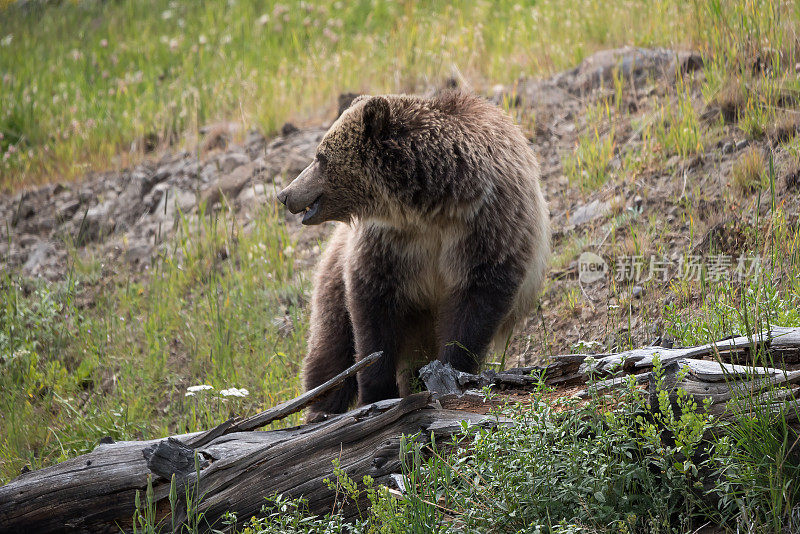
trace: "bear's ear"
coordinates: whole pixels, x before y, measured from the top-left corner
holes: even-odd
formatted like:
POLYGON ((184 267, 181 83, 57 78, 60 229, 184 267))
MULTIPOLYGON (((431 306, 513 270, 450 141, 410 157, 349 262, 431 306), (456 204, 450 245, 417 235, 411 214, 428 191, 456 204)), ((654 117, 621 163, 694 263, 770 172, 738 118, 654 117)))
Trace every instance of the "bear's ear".
POLYGON ((366 101, 363 110, 362 120, 364 128, 365 136, 377 140, 381 140, 385 138, 389 129, 391 111, 388 100, 380 96, 376 96, 366 101))

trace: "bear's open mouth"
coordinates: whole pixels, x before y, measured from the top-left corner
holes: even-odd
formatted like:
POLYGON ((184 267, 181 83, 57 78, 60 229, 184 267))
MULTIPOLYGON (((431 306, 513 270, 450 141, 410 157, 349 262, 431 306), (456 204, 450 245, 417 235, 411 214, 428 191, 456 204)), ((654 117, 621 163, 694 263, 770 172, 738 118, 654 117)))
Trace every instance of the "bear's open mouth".
POLYGON ((302 221, 303 224, 308 224, 317 214, 319 210, 321 195, 303 210, 304 214, 302 221))

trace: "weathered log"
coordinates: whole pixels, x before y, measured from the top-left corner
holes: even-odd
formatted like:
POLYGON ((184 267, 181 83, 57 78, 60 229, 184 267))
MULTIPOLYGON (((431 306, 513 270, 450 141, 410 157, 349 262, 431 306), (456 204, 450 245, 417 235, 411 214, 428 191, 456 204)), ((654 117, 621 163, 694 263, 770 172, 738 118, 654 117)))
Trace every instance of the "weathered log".
POLYGON ((645 371, 651 368, 657 356, 662 365, 666 366, 679 360, 698 359, 710 357, 724 361, 741 360, 743 355, 749 356, 748 364, 755 365, 752 355, 761 349, 771 358, 773 365, 800 362, 800 328, 794 328, 771 326, 768 331, 755 333, 751 336, 740 336, 698 346, 685 348, 645 347, 608 355, 594 356, 581 364, 579 372, 588 377, 589 375, 602 376, 621 371, 645 371))
MULTIPOLYGON (((784 409, 788 403, 795 407, 800 390, 790 385, 800 382, 800 371, 786 371, 776 366, 724 364, 733 355, 764 353, 770 362, 800 360, 800 329, 775 327, 754 338, 740 337, 686 349, 643 348, 618 354, 557 356, 548 367, 529 367, 497 372, 488 370, 478 375, 465 374, 436 362, 421 372, 430 392, 375 403, 321 422, 283 430, 252 431, 258 427, 295 412, 357 372, 353 368, 309 393, 247 419, 234 418, 208 431, 149 441, 102 444, 90 453, 41 470, 26 473, 0 488, 0 532, 128 532, 132 527, 135 493, 146 489, 148 478, 152 479, 157 516, 163 520, 171 510, 168 498, 172 476, 184 496, 186 487, 203 498, 192 506, 205 515, 209 529, 229 510, 243 519, 259 512, 267 497, 279 494, 307 499, 310 511, 322 514, 332 509, 334 493, 323 480, 332 474, 332 460, 338 459, 343 470, 357 480, 368 474, 378 481, 391 481, 400 470, 400 445, 403 434, 427 441, 432 433, 439 442, 458 432, 464 419, 476 424, 496 424, 504 419, 485 415, 491 405, 478 390, 488 386, 499 392, 509 391, 514 399, 538 388, 541 381, 552 387, 584 383, 591 376, 609 377, 578 393, 578 397, 620 386, 627 380, 623 373, 635 373, 636 382, 650 381, 651 401, 655 401, 654 373, 649 372, 657 354, 662 360, 663 386, 674 394, 680 387, 700 403, 711 398, 713 413, 728 414, 758 406, 771 410, 784 409), (742 408, 727 409, 732 399, 753 399, 742 408)), ((341 509, 350 518, 358 509, 353 502, 341 509)), ((377 353, 357 364, 367 365, 381 356, 377 353)), ((178 520, 185 510, 178 502, 178 520)))
MULTIPOLYGON (((786 400, 793 399, 798 395, 790 387, 800 381, 800 371, 785 371, 780 369, 754 366, 750 367, 702 360, 685 359, 670 362, 663 367, 661 388, 668 392, 672 401, 676 400, 678 391, 682 390, 701 407, 708 404, 710 412, 717 415, 732 416, 742 411, 741 401, 745 400, 749 408, 768 405, 774 407, 776 400, 784 404, 786 400)), ((649 389, 651 404, 655 404, 658 391, 651 372, 649 389)))
MULTIPOLYGON (((201 461, 199 481, 194 473, 194 457, 185 443, 201 434, 178 436, 169 440, 144 442, 123 442, 100 446, 90 453, 48 468, 24 474, 0 489, 0 532, 117 532, 131 530, 135 493, 146 489, 148 475, 152 476, 158 516, 163 519, 169 511, 168 498, 171 474, 175 474, 182 487, 194 488, 195 494, 204 496, 195 508, 204 514, 209 526, 216 524, 225 512, 233 511, 243 519, 259 512, 267 497, 280 493, 289 496, 307 498, 310 511, 320 513, 330 511, 334 493, 322 480, 332 474, 332 460, 338 459, 343 469, 357 481, 367 474, 380 481, 400 471, 400 436, 419 434, 418 439, 427 440, 432 432, 441 442, 459 430, 463 419, 473 423, 492 422, 492 417, 443 409, 430 404, 430 395, 426 392, 363 407, 320 423, 289 429, 264 432, 237 432, 221 436, 196 450, 201 461)), ((355 515, 357 508, 352 505, 344 508, 345 516, 355 515)))

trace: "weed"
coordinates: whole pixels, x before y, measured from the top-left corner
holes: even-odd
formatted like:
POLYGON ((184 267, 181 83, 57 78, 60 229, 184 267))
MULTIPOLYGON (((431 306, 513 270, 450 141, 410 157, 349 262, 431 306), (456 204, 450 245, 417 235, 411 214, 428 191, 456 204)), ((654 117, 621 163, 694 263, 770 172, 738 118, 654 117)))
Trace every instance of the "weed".
POLYGON ((144 282, 123 276, 111 282, 112 290, 98 291, 92 274, 59 284, 30 283, 6 271, 0 279, 0 403, 4 416, 0 421, 0 478, 6 480, 18 474, 23 465, 38 468, 92 449, 100 438, 129 439, 155 437, 207 428, 231 416, 297 396, 299 359, 303 351, 306 327, 300 316, 306 282, 293 268, 293 258, 283 253, 292 243, 271 204, 256 217, 251 232, 242 236, 223 213, 182 220, 173 248, 156 261, 148 281, 144 282), (248 389, 248 396, 222 396, 219 391, 231 387, 248 389), (215 389, 186 396, 188 386, 211 384, 215 389), (95 300, 92 309, 80 308, 78 301, 89 296, 95 300), (218 250, 226 250, 227 259, 221 261, 218 250))
POLYGON ((750 147, 743 152, 734 164, 731 170, 731 179, 733 184, 741 191, 747 193, 764 189, 769 186, 767 170, 767 162, 761 150, 755 147, 750 147))
POLYGON ((602 137, 596 128, 591 132, 580 136, 573 153, 565 158, 563 163, 564 171, 570 182, 578 186, 584 191, 590 191, 596 189, 606 183, 610 177, 610 164, 614 154, 614 134, 613 130, 602 137))
POLYGON ((703 152, 702 134, 699 116, 693 103, 690 82, 685 76, 679 76, 677 86, 677 97, 675 101, 661 107, 660 119, 654 126, 653 137, 663 151, 669 154, 676 154, 684 158, 692 154, 703 152))

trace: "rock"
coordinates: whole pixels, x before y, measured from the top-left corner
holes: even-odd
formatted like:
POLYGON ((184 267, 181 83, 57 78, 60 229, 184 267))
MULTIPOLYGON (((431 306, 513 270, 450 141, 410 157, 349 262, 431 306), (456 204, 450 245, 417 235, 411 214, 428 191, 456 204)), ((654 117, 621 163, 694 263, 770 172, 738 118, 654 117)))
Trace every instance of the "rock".
POLYGON ((18 247, 25 249, 29 248, 39 242, 39 238, 37 236, 29 234, 25 234, 20 237, 17 241, 18 247))
POLYGON ((607 214, 610 207, 608 202, 597 200, 595 200, 590 203, 578 207, 569 219, 569 224, 575 227, 584 224, 607 214))
POLYGON ((204 183, 208 183, 216 180, 219 174, 219 170, 218 163, 216 159, 205 163, 200 171, 199 178, 204 183))
POLYGON ((22 268, 23 273, 29 276, 38 276, 42 273, 44 265, 47 260, 55 251, 54 245, 48 241, 43 240, 34 245, 25 262, 22 268))
POLYGON ((223 174, 229 174, 235 169, 250 162, 250 158, 246 154, 240 153, 229 153, 222 156, 219 161, 219 171, 223 174))
MULTIPOLYGON (((258 132, 252 129, 241 147, 232 146, 222 153, 215 149, 202 163, 196 159, 194 153, 179 151, 123 171, 93 172, 71 186, 51 185, 42 186, 14 195, 0 195, 0 224, 5 222, 12 231, 10 238, 0 240, 0 270, 12 265, 26 276, 44 276, 51 280, 65 276, 69 265, 66 261, 66 243, 73 243, 80 249, 89 249, 107 262, 124 261, 140 269, 147 269, 158 245, 168 239, 175 229, 174 222, 181 214, 192 214, 196 208, 200 188, 209 205, 219 201, 223 195, 230 200, 236 199, 236 216, 245 219, 252 217, 252 207, 264 204, 273 194, 274 185, 268 182, 277 174, 292 180, 313 158, 316 147, 326 131, 327 127, 301 128, 287 125, 282 134, 269 142, 258 132)), ((232 132, 231 125, 217 125, 205 131, 208 136, 232 132)))
POLYGON ((110 217, 110 209, 113 201, 107 201, 86 210, 84 213, 77 212, 73 218, 73 222, 76 223, 79 230, 78 236, 76 240, 80 246, 88 242, 100 240, 113 232, 115 225, 114 219, 110 217))
POLYGON ((11 224, 15 227, 19 225, 23 221, 27 220, 33 216, 35 212, 33 205, 30 201, 22 200, 17 206, 14 212, 11 224))
POLYGON ((144 242, 130 246, 124 253, 125 259, 128 263, 137 266, 149 262, 154 248, 155 247, 151 244, 144 242))
POLYGON ((347 92, 339 95, 338 100, 338 104, 337 117, 341 115, 345 110, 349 108, 353 101, 360 95, 357 93, 347 92))
POLYGON ((263 154, 266 144, 266 140, 260 132, 256 130, 251 130, 248 134, 245 143, 245 150, 251 160, 254 159, 263 154))
POLYGON ((195 207, 197 199, 196 195, 192 192, 181 189, 175 188, 172 195, 174 201, 173 208, 177 208, 183 213, 188 213, 195 207))
POLYGON ((737 142, 735 147, 737 152, 747 147, 750 143, 749 141, 745 139, 746 140, 741 140, 737 142))
POLYGON ((162 182, 183 171, 186 165, 185 160, 179 160, 177 161, 168 161, 161 164, 154 173, 151 174, 146 184, 148 189, 152 188, 155 185, 162 182))
POLYGON ((613 87, 614 76, 618 74, 628 82, 633 82, 636 86, 643 85, 648 79, 661 78, 672 79, 679 72, 690 72, 704 67, 702 57, 696 52, 681 52, 660 48, 649 49, 626 46, 621 48, 600 51, 588 57, 573 71, 569 71, 565 77, 570 83, 572 92, 585 93, 601 86, 613 87), (568 80, 570 73, 574 79, 568 80))
POLYGON ((95 199, 95 193, 91 187, 86 186, 81 189, 79 193, 79 201, 82 203, 86 203, 91 201, 95 199))
POLYGON ((244 187, 241 191, 237 198, 237 201, 242 204, 249 203, 253 203, 265 201, 267 198, 267 189, 265 184, 259 183, 244 187))
POLYGON ((734 143, 730 142, 727 142, 723 145, 722 150, 723 154, 729 154, 733 152, 735 147, 734 143))
POLYGON ((166 191, 170 188, 169 184, 163 183, 159 183, 143 198, 143 203, 148 212, 152 214, 156 212, 166 191))
POLYGON ((258 163, 252 162, 237 168, 232 172, 216 181, 212 186, 204 191, 201 197, 201 202, 204 202, 208 208, 220 200, 223 196, 228 199, 235 198, 260 167, 258 163))
POLYGON ((68 200, 57 205, 56 210, 56 221, 63 221, 71 219, 78 210, 80 206, 80 202, 77 198, 73 198, 68 200))

